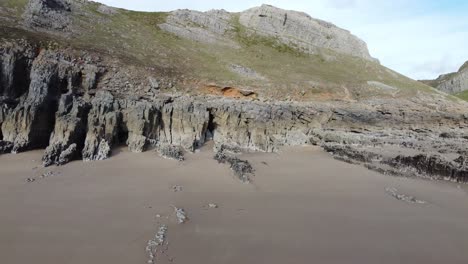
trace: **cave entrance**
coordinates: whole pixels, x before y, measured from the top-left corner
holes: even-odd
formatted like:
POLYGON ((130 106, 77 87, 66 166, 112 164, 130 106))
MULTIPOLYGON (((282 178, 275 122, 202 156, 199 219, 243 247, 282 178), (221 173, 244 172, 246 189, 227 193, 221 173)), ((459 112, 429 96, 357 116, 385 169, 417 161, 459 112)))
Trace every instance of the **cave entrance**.
POLYGON ((214 140, 215 134, 215 133, 217 126, 216 122, 214 120, 215 118, 212 109, 208 109, 209 115, 209 119, 207 128, 205 134, 205 140, 207 141, 214 140))

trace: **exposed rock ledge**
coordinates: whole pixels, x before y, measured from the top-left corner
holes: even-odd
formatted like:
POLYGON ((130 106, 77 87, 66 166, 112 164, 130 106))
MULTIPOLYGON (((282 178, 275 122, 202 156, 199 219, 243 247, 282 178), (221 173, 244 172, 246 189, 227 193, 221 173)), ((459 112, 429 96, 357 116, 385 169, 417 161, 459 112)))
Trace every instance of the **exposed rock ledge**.
MULTIPOLYGON (((269 103, 253 100, 239 100, 213 96, 180 96, 159 94, 150 96, 132 96, 132 91, 124 94, 125 89, 114 90, 109 86, 97 85, 110 79, 108 73, 116 68, 89 58, 78 58, 64 51, 39 49, 23 42, 4 44, 0 50, 0 153, 19 152, 37 148, 45 148, 44 165, 63 164, 75 159, 100 160, 108 158, 117 144, 126 144, 131 151, 140 152, 152 147, 174 146, 192 152, 209 140, 214 140, 216 151, 225 145, 234 149, 272 152, 283 146, 315 143, 325 146, 332 143, 348 146, 384 144, 387 140, 393 144, 409 144, 404 135, 396 139, 398 129, 429 128, 433 130, 430 135, 437 135, 453 128, 467 128, 467 117, 459 112, 431 110, 413 103, 398 102, 398 106, 386 105, 380 102, 373 104, 330 104, 281 102, 269 103), (343 132, 358 126, 361 132, 352 137, 343 137, 343 132), (386 137, 378 135, 383 130, 390 134, 386 137), (336 133, 325 132, 331 129, 336 133)), ((436 173, 465 180, 466 172, 460 162, 450 162, 441 170, 425 170, 433 160, 398 158, 394 163, 401 167, 413 164, 418 173, 436 173)), ((440 151, 454 150, 452 144, 464 139, 462 135, 454 136, 450 133, 443 133, 440 151)), ((379 156, 372 155, 369 159, 361 155, 359 159, 365 162, 379 156)))

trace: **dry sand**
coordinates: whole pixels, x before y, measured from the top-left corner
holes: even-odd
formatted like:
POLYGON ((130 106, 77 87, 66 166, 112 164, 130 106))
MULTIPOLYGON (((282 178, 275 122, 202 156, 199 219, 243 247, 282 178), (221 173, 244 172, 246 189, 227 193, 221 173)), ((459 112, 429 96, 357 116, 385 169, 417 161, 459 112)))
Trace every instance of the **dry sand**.
POLYGON ((186 161, 181 163, 161 158, 152 152, 136 154, 122 150, 109 160, 89 163, 78 161, 62 167, 41 168, 40 161, 42 151, 0 156, 0 263, 11 264, 29 263, 42 264, 147 263, 148 256, 144 249, 161 224, 167 224, 167 251, 157 256, 156 263, 237 263, 393 263, 457 263, 468 264, 468 196, 466 187, 453 184, 380 175, 360 167, 336 161, 327 154, 314 147, 284 149, 280 154, 245 154, 255 167, 256 173, 252 184, 243 184, 236 179, 225 165, 221 165, 212 159, 213 153, 208 149, 188 156, 186 161), (385 188, 396 188, 400 193, 414 196, 428 204, 415 204, 399 200, 385 192, 385 188), (186 210, 189 218, 187 223, 178 225, 172 205, 186 210), (45 178, 38 177, 49 170, 55 173, 45 178), (180 185, 183 190, 173 191, 174 185, 180 185), (219 208, 208 208, 210 203, 216 204, 219 208), (34 182, 28 183, 26 178, 35 178, 34 182))

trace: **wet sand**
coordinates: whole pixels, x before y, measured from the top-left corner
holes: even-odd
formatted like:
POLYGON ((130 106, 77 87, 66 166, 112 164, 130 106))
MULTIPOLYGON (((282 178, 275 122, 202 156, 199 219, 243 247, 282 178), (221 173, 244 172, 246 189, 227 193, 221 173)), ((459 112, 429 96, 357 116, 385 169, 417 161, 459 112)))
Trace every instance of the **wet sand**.
POLYGON ((219 164, 212 159, 213 154, 210 149, 187 156, 187 160, 181 163, 161 158, 153 152, 135 154, 122 150, 109 160, 89 163, 78 161, 62 167, 41 168, 40 163, 42 151, 34 151, 21 154, 0 156, 0 262, 9 264, 24 263, 49 264, 116 263, 147 263, 148 255, 145 248, 149 239, 153 238, 161 224, 167 224, 167 251, 157 256, 156 263, 291 263, 452 263, 468 264, 468 194, 466 186, 440 182, 384 176, 361 167, 334 160, 326 153, 314 147, 287 148, 278 154, 243 154, 253 165, 256 171, 252 184, 244 184, 235 178, 227 166, 219 164), (388 194, 385 188, 395 188, 402 193, 427 202, 419 204, 402 201, 388 194), (172 206, 185 209, 190 220, 186 223, 178 225, 172 206), (183 190, 176 192, 171 188, 175 185, 181 185, 183 190), (54 174, 43 178, 39 176, 50 171, 54 174), (209 203, 217 204, 219 208, 207 208, 209 203), (27 178, 34 178, 35 182, 27 182, 27 178))

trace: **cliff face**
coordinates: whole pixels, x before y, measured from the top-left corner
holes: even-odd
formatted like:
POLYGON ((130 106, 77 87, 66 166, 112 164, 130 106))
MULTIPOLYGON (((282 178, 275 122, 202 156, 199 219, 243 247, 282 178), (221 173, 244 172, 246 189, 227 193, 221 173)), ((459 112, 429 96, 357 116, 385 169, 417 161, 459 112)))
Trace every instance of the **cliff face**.
POLYGON ((369 60, 373 60, 369 53, 365 42, 353 35, 348 31, 340 28, 328 22, 312 18, 305 13, 280 9, 269 5, 263 5, 245 11, 240 14, 239 22, 253 32, 264 36, 276 38, 283 43, 298 47, 303 50, 312 54, 320 52, 320 49, 327 49, 369 60))
MULTIPOLYGON (((76 0, 33 0, 16 10, 0 8, 0 21, 5 23, 0 33, 0 153, 20 152, 32 149, 44 149, 43 165, 61 165, 76 159, 88 161, 108 159, 116 146, 125 145, 134 153, 156 148, 163 155, 181 157, 182 151, 194 151, 210 140, 214 141, 215 150, 231 149, 274 152, 282 146, 316 144, 336 153, 368 160, 365 154, 353 149, 357 146, 405 148, 401 151, 439 152, 451 158, 455 155, 467 156, 458 146, 467 143, 465 132, 468 118, 465 103, 448 101, 445 95, 383 67, 371 58, 364 43, 346 31, 302 13, 263 6, 235 14, 220 10, 204 12, 181 10, 167 14, 130 12, 76 0), (441 135, 450 135, 455 131, 456 136, 433 141, 441 135), (408 136, 419 138, 414 143, 408 136)), ((413 165, 422 172, 436 172, 442 175, 458 175, 451 178, 467 180, 465 164, 440 158, 398 157, 396 152, 384 164, 413 165), (442 168, 432 170, 425 166, 442 168)))
POLYGON ((366 43, 353 35, 348 31, 337 27, 330 23, 312 18, 308 15, 300 12, 285 10, 268 5, 263 5, 242 12, 238 14, 230 13, 223 10, 213 10, 206 12, 202 12, 187 10, 180 10, 172 12, 165 23, 159 26, 163 29, 182 37, 206 43, 218 43, 239 48, 239 38, 252 38, 256 35, 266 38, 265 41, 277 42, 310 54, 317 54, 324 50, 328 50, 369 60, 375 60, 370 56, 366 43))
POLYGON ((441 75, 435 80, 428 80, 422 81, 427 84, 433 86, 433 87, 450 94, 455 94, 463 92, 468 90, 468 62, 466 62, 457 72, 441 75))
POLYGON ((239 100, 213 96, 185 96, 159 93, 149 97, 123 95, 97 86, 114 73, 108 66, 88 58, 78 58, 66 51, 41 49, 26 43, 8 43, 0 55, 2 66, 2 110, 0 118, 3 152, 18 152, 36 148, 45 148, 44 165, 63 164, 73 159, 100 160, 108 158, 116 144, 126 144, 132 152, 141 152, 149 148, 171 145, 180 146, 187 151, 194 151, 210 139, 214 140, 216 149, 224 146, 259 151, 276 151, 279 147, 289 145, 301 145, 310 143, 314 129, 334 128, 339 129, 354 127, 376 129, 384 127, 403 128, 422 126, 458 126, 464 122, 464 116, 445 112, 423 112, 418 109, 398 109, 376 105, 340 105, 282 102, 270 103, 248 100, 239 100))

